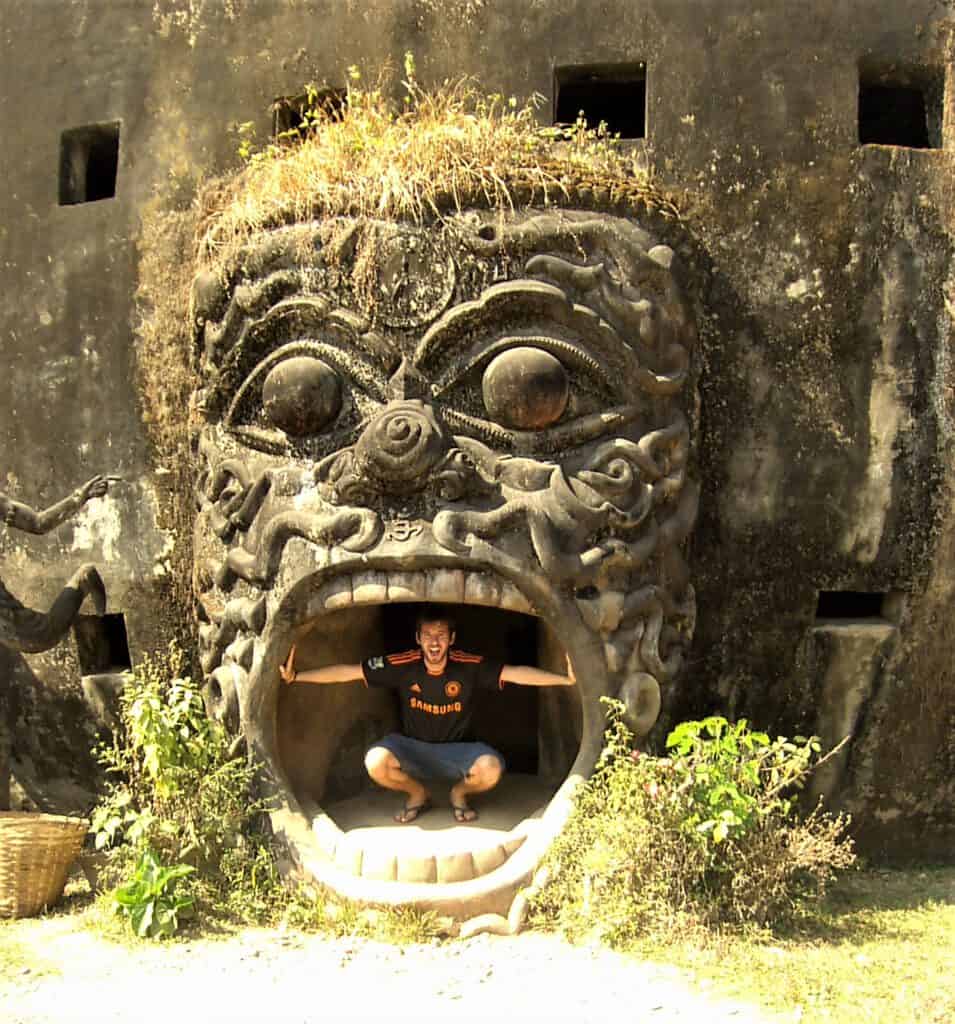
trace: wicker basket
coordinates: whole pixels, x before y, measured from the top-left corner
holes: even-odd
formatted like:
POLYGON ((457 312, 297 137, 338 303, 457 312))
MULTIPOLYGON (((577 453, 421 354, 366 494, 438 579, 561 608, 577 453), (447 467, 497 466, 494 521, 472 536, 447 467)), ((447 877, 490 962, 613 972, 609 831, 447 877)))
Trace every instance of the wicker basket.
POLYGON ((55 904, 61 897, 70 868, 81 849, 90 824, 86 819, 30 812, 0 812, 0 917, 16 918, 35 915, 43 908, 55 904))

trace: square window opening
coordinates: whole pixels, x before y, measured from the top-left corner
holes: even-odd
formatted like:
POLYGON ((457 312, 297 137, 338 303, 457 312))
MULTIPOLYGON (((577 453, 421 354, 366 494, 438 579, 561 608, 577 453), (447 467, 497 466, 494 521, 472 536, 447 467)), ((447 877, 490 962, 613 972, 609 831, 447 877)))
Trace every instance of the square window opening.
POLYGON ((115 197, 119 156, 120 121, 84 126, 64 131, 61 136, 59 183, 59 205, 72 205, 108 199, 115 197))
POLYGON ((937 149, 942 147, 942 134, 944 83, 942 74, 923 67, 911 70, 864 67, 860 68, 858 104, 858 132, 860 145, 879 145, 923 149, 937 149))
POLYGON ((82 676, 110 673, 118 673, 131 668, 131 663, 125 619, 122 612, 100 616, 82 615, 75 620, 74 627, 78 658, 82 676))
POLYGON ((347 90, 340 88, 326 87, 310 92, 294 96, 278 97, 271 105, 273 139, 280 142, 294 143, 314 133, 317 123, 323 118, 334 121, 341 119, 347 102, 347 90))
POLYGON ((646 139, 647 72, 645 63, 640 64, 579 67, 564 67, 555 69, 554 103, 554 123, 559 124, 574 124, 582 113, 589 127, 595 128, 601 123, 605 123, 610 134, 617 135, 622 139, 646 139))

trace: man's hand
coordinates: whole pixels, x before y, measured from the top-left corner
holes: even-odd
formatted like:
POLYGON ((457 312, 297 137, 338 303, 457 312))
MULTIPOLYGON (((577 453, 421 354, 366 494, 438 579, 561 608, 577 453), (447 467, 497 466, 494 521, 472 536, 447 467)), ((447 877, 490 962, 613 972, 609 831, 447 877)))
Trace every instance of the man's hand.
POLYGON ((292 645, 285 663, 279 666, 279 673, 284 683, 291 684, 295 682, 297 674, 294 665, 295 654, 296 650, 295 645, 292 645))

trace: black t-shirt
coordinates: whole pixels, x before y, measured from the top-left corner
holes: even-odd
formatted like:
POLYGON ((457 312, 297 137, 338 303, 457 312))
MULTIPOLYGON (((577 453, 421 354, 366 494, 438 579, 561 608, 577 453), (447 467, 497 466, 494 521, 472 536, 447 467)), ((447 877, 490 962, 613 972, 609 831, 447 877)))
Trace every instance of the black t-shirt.
POLYGON ((477 692, 503 689, 503 682, 500 677, 504 663, 454 649, 450 650, 445 669, 439 676, 428 673, 420 647, 406 652, 369 658, 361 664, 366 686, 395 690, 399 699, 403 734, 409 737, 430 742, 456 742, 473 740, 472 723, 477 692))

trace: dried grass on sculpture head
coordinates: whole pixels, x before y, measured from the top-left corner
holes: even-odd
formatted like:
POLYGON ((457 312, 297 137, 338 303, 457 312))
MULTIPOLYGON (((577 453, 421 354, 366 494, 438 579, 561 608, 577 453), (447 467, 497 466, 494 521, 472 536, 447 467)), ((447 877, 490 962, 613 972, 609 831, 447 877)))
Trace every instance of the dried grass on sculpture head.
POLYGON ((226 260, 255 232, 273 226, 332 216, 382 218, 422 223, 470 205, 500 208, 584 199, 598 204, 644 206, 675 217, 676 209, 650 184, 647 174, 603 132, 581 125, 563 132, 538 127, 532 102, 523 106, 499 96, 486 97, 469 81, 448 83, 429 94, 413 83, 405 83, 407 95, 404 109, 397 112, 381 87, 367 91, 352 87, 343 111, 339 115, 314 110, 314 129, 297 146, 272 146, 254 158, 241 173, 208 189, 203 197, 197 262, 206 266, 226 260))

